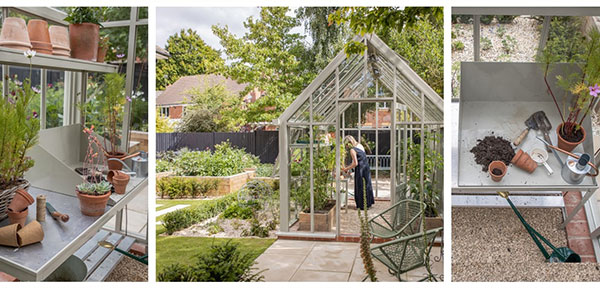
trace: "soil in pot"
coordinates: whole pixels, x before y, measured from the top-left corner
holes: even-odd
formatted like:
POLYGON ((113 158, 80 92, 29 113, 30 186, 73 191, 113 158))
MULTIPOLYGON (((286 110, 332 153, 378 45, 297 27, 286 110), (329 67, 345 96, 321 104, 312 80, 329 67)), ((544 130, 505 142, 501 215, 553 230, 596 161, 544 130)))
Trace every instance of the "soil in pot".
POLYGON ((499 182, 505 175, 507 170, 507 167, 505 163, 501 161, 496 160, 491 162, 488 168, 488 171, 493 181, 499 182))
POLYGON ((10 224, 20 224, 22 227, 25 226, 28 214, 28 208, 27 208, 22 211, 16 212, 9 210, 7 213, 9 220, 10 224))
POLYGON ((508 165, 513 158, 515 153, 512 147, 511 142, 501 137, 491 136, 487 136, 482 139, 478 139, 476 145, 469 151, 474 154, 475 160, 476 163, 482 165, 482 171, 487 172, 489 164, 493 161, 501 161, 508 165))
POLYGON ((104 214, 107 203, 111 193, 107 193, 103 195, 90 195, 82 193, 76 190, 78 198, 80 202, 80 209, 83 215, 90 216, 100 216, 104 214))
POLYGON ((502 174, 502 170, 498 168, 494 168, 492 171, 492 175, 493 174, 497 176, 503 175, 502 174))
POLYGON ((564 123, 562 123, 557 127, 558 143, 558 147, 569 152, 571 151, 578 145, 584 141, 586 136, 585 129, 582 127, 570 135, 566 136, 562 128, 564 123))
POLYGON ((97 24, 89 23, 83 23, 79 24, 69 24, 69 39, 71 51, 71 56, 74 58, 91 61, 96 61, 97 57, 99 37, 99 27, 97 24))

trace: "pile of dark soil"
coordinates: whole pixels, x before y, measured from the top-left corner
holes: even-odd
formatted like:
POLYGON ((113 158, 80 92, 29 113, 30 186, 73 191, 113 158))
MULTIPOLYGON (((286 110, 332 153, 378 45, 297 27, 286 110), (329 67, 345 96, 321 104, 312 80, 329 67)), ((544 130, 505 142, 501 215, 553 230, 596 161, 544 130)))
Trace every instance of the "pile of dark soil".
POLYGON ((470 151, 474 154, 476 163, 482 165, 482 171, 487 172, 489 164, 493 161, 497 160, 502 161, 508 166, 515 154, 515 153, 511 145, 510 141, 506 140, 501 137, 491 136, 486 136, 483 140, 478 138, 477 143, 470 151))

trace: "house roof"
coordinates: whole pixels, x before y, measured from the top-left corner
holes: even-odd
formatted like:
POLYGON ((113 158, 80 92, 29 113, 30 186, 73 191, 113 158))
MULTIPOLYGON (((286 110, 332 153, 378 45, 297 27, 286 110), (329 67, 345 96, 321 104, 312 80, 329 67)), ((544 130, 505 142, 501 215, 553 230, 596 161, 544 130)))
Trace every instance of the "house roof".
POLYGON ((195 88, 201 90, 220 84, 224 85, 227 90, 234 94, 238 94, 244 90, 247 86, 247 84, 241 84, 229 78, 220 75, 208 74, 203 75, 183 76, 174 83, 166 88, 161 94, 157 96, 156 103, 158 105, 171 105, 184 103, 190 100, 191 96, 189 93, 191 89, 195 88))
POLYGON ((157 45, 156 46, 156 58, 157 60, 161 59, 165 59, 170 58, 171 55, 170 55, 168 51, 161 47, 157 45))

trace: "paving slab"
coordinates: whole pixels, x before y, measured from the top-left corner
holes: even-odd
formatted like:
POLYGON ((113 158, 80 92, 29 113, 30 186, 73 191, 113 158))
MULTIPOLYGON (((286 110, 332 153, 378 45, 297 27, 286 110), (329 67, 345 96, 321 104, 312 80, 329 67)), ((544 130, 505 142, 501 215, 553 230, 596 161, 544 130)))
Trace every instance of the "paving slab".
POLYGON ((265 277, 265 281, 290 281, 295 272, 296 272, 307 256, 301 255, 262 253, 256 260, 257 263, 253 266, 259 270, 257 271, 266 270, 261 274, 265 277))
POLYGON ((298 270, 294 275, 291 280, 295 282, 347 282, 349 277, 350 273, 324 271, 298 270))

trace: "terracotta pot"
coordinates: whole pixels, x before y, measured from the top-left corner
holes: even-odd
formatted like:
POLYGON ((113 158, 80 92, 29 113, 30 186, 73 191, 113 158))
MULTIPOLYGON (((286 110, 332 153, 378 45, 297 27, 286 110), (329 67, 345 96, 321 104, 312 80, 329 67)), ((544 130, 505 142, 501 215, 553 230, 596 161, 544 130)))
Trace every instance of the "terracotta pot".
POLYGON ((108 48, 107 46, 100 46, 99 45, 98 50, 97 62, 101 62, 100 63, 104 62, 104 61, 108 48))
POLYGON ((52 46, 53 51, 53 55, 63 56, 70 57, 70 50, 71 52, 70 46, 68 30, 66 27, 60 26, 50 26, 49 29, 50 38, 52 46))
POLYGON ((25 226, 17 232, 17 238, 20 246, 25 246, 36 243, 41 242, 44 238, 44 232, 41 224, 37 221, 34 220, 25 226))
POLYGON ((119 171, 119 172, 115 174, 112 178, 112 183, 116 194, 125 194, 127 185, 130 180, 130 176, 129 175, 119 171))
POLYGON ((8 209, 14 212, 18 212, 22 211, 28 207, 30 205, 34 203, 34 199, 28 192, 23 189, 16 189, 15 194, 8 207, 8 209))
MULTIPOLYGON (((123 168, 123 164, 117 161, 107 161, 108 170, 120 170, 123 168)), ((113 152, 111 153, 106 153, 105 156, 107 159, 108 160, 110 158, 114 158, 121 159, 127 156, 127 154, 122 152, 113 152)))
POLYGON ((27 27, 32 47, 32 49, 39 53, 52 55, 52 46, 48 29, 48 24, 46 21, 38 19, 29 20, 27 27))
POLYGON ((29 37, 25 20, 15 17, 7 17, 3 23, 2 30, 0 34, 0 46, 15 49, 24 50, 26 51, 32 48, 29 37))
POLYGON ((99 37, 99 25, 91 23, 83 23, 79 24, 69 24, 69 37, 71 52, 71 56, 74 58, 91 61, 96 61, 97 57, 99 37))
POLYGON ((561 137, 560 131, 563 125, 563 123, 561 123, 557 128, 556 132, 557 134, 558 143, 558 147, 569 152, 570 152, 578 145, 583 142, 586 138, 586 132, 584 128, 580 127, 581 130, 583 134, 583 136, 581 140, 577 142, 570 142, 561 137))
POLYGON ((10 223, 13 224, 20 224, 21 226, 25 226, 28 214, 28 209, 26 208, 25 210, 18 212, 10 211, 10 209, 7 213, 9 220, 10 223))
POLYGON ((8 207, 15 195, 17 190, 22 189, 27 191, 30 185, 28 181, 24 179, 18 179, 16 183, 12 186, 0 191, 0 199, 4 199, 4 201, 0 201, 0 221, 7 218, 8 207))
POLYGON ((533 172, 538 166, 536 162, 531 158, 529 154, 519 149, 511 161, 514 165, 528 172, 529 173, 533 173, 533 172))
POLYGON ((506 164, 502 161, 493 161, 489 164, 488 168, 488 172, 491 177, 493 181, 498 182, 506 175, 507 169, 506 164), (493 173, 494 168, 495 169, 500 169, 501 173, 500 175, 497 175, 493 173))
POLYGON ((0 245, 14 247, 19 247, 18 237, 17 235, 17 231, 21 229, 21 228, 20 224, 12 224, 2 227, 0 227, 0 245))
POLYGON ((80 209, 83 215, 90 216, 100 216, 104 214, 107 203, 110 196, 110 192, 100 196, 88 195, 77 191, 77 196, 80 202, 80 209))

